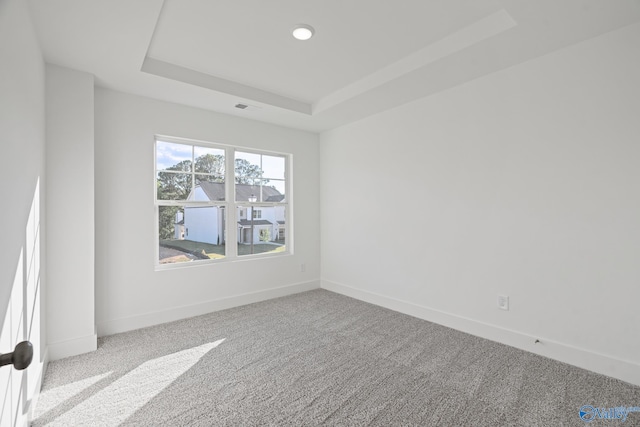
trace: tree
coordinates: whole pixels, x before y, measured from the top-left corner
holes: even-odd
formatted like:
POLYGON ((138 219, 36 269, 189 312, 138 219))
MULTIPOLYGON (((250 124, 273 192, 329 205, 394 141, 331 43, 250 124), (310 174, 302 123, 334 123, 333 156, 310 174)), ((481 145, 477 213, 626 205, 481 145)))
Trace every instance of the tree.
POLYGON ((176 214, 181 208, 177 206, 159 206, 159 238, 162 240, 174 239, 175 235, 175 230, 176 214))
POLYGON ((198 181, 223 182, 225 174, 225 168, 224 155, 205 154, 195 159, 195 166, 196 178, 198 181), (201 173, 212 174, 210 175, 198 175, 199 171, 201 173))
POLYGON ((260 241, 265 242, 269 242, 271 239, 271 234, 269 229, 265 228, 264 229, 260 229, 259 233, 259 237, 260 241))
POLYGON ((263 172, 259 166, 251 164, 250 162, 245 159, 235 159, 235 179, 237 184, 261 185, 266 184, 270 180, 262 178, 263 172))
POLYGON ((158 200, 185 200, 191 190, 191 160, 184 160, 164 170, 173 172, 166 172, 164 171, 158 172, 157 187, 158 200), (181 173, 173 173, 175 172, 183 172, 181 173))

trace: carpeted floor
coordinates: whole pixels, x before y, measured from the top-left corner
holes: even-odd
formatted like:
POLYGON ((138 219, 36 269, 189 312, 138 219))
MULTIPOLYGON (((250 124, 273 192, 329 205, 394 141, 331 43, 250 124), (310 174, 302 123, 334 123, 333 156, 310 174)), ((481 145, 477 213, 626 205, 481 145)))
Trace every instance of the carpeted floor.
MULTIPOLYGON (((35 412, 34 426, 263 426, 365 425, 384 426, 585 426, 578 413, 583 404, 598 407, 640 406, 639 387, 333 293, 321 289, 100 339, 98 351, 50 363, 35 412)), ((611 425, 640 426, 640 413, 629 413, 627 421, 595 419, 589 426, 611 425)))

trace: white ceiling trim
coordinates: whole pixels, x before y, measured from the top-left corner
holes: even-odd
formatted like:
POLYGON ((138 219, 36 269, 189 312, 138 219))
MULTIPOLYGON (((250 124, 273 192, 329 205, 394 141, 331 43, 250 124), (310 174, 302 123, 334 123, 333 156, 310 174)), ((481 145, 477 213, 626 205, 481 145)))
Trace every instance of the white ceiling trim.
POLYGON ((517 26, 516 22, 506 10, 503 9, 459 30, 440 40, 429 45, 422 49, 365 77, 358 81, 319 100, 313 104, 313 115, 329 109, 401 77, 411 72, 424 67, 446 57, 517 26))
POLYGON ((310 104, 302 102, 253 87, 193 70, 173 64, 155 59, 147 56, 144 61, 141 70, 143 72, 185 83, 255 101, 296 112, 309 115, 313 112, 310 104))

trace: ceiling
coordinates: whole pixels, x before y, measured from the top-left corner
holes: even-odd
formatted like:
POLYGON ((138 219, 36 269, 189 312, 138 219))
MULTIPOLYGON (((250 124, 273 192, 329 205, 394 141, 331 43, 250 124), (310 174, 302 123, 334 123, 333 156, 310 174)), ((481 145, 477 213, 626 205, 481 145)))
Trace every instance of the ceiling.
POLYGON ((444 90, 618 28, 640 21, 640 0, 404 0, 400 1, 342 0, 29 0, 35 26, 47 62, 91 73, 101 87, 316 132, 333 128, 444 90), (317 32, 311 40, 300 42, 291 37, 291 28, 300 23, 312 25, 317 32), (234 107, 239 102, 250 106, 243 110, 234 107))

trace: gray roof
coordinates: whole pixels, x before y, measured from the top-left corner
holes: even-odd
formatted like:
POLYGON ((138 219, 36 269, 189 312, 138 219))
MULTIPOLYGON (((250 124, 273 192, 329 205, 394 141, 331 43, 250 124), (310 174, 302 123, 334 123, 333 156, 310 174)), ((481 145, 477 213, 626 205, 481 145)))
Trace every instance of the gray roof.
MULTIPOLYGON (((266 185, 261 186, 257 185, 240 184, 236 184, 236 201, 247 201, 251 195, 255 195, 258 199, 257 202, 281 202, 286 197, 273 187, 266 185), (262 190, 262 200, 259 199, 261 188, 262 190)), ((205 181, 201 181, 196 187, 200 186, 210 201, 221 201, 225 200, 225 184, 223 183, 205 181)))
MULTIPOLYGON (((279 191, 277 195, 266 196, 264 190, 267 187, 263 187, 263 196, 267 198, 263 201, 270 202, 280 202, 284 200, 285 196, 279 193, 279 191)), ((268 187, 273 190, 277 192, 276 188, 268 187)))
MULTIPOLYGON (((263 225, 273 225, 270 221, 266 220, 254 220, 253 223, 254 226, 263 225)), ((238 224, 244 227, 251 227, 252 222, 250 221, 252 220, 242 220, 238 221, 238 224)))

